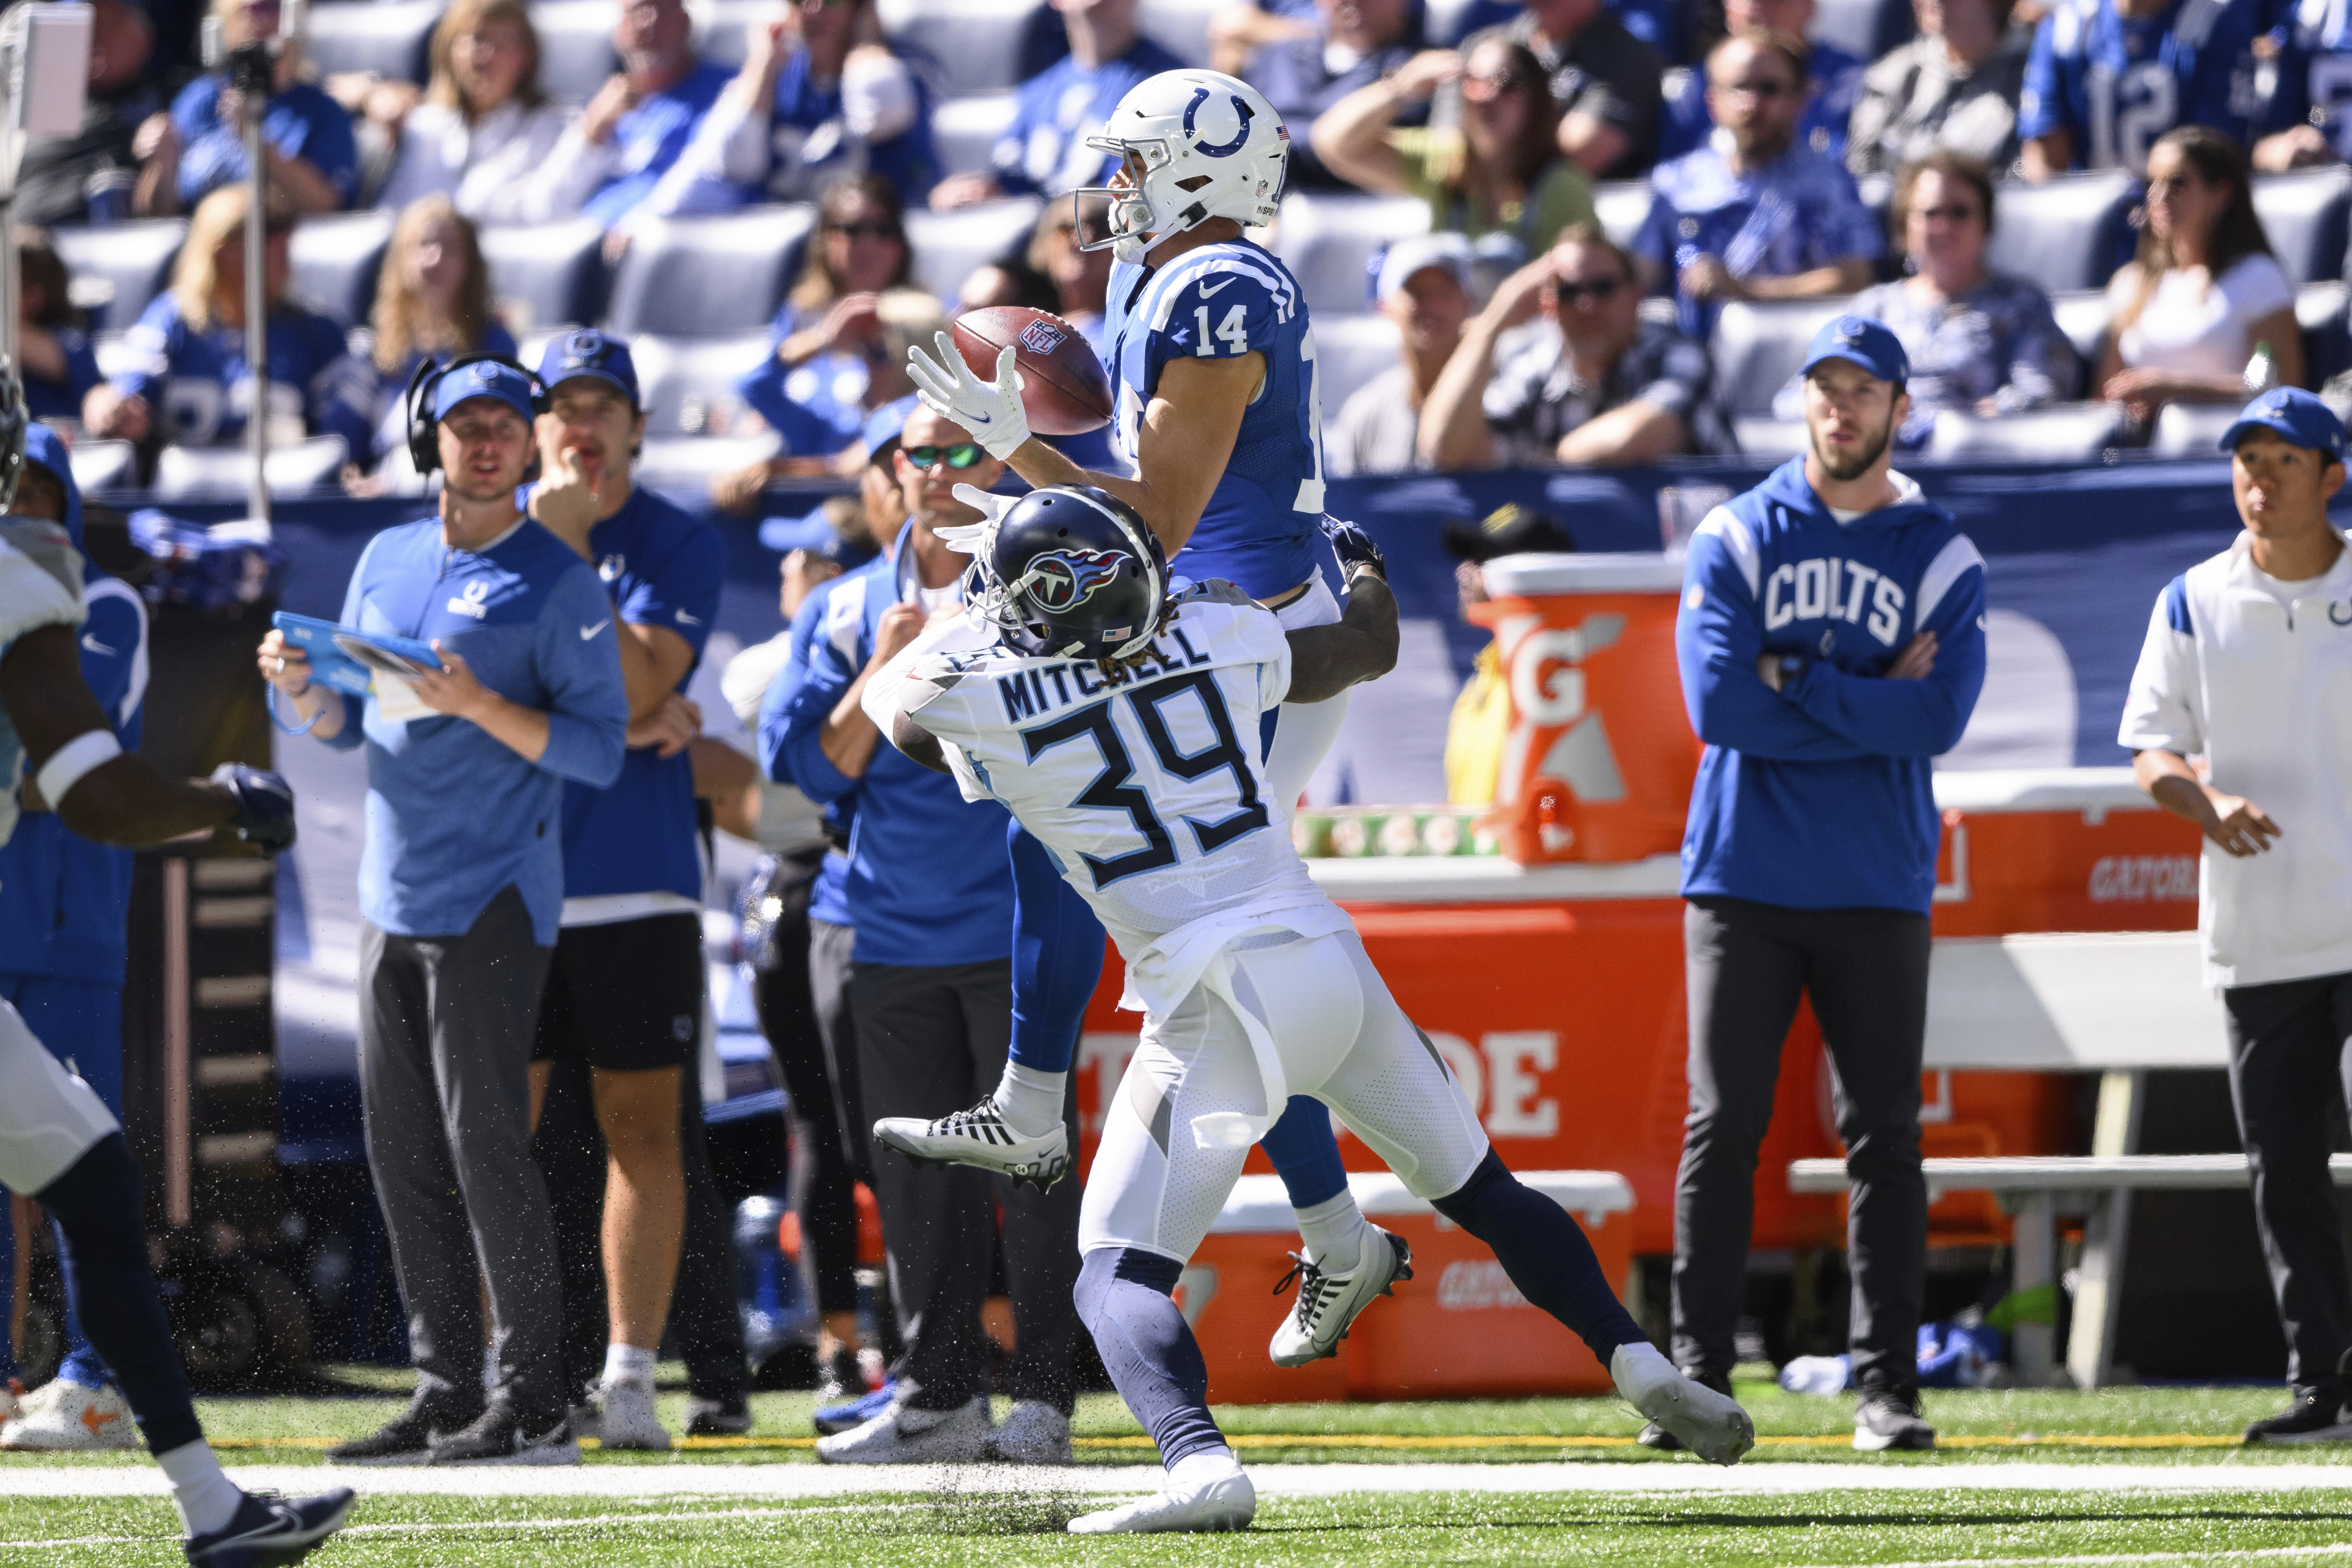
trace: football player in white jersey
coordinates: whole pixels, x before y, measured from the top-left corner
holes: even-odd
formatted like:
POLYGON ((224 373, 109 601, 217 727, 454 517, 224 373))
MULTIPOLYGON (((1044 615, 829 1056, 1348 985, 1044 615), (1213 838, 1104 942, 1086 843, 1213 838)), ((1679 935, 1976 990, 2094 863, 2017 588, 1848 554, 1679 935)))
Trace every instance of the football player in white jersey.
MULTIPOLYGON (((1118 475, 1089 472, 1030 435, 1008 349, 992 383, 971 374, 943 332, 937 359, 916 347, 908 367, 923 398, 1031 483, 1100 486, 1147 519, 1177 573, 1198 581, 1225 579, 1275 610, 1286 629, 1336 624, 1341 609, 1318 568, 1338 541, 1369 550, 1362 534, 1325 516, 1319 373, 1303 291, 1281 261, 1244 234, 1275 217, 1290 146, 1281 118, 1253 87, 1218 72, 1184 68, 1155 75, 1127 92, 1090 145, 1120 160, 1111 184, 1076 193, 1082 248, 1114 250, 1103 337, 1116 395, 1113 447, 1130 468, 1118 475)), ((1067 1166, 1057 1110, 1082 1010, 1097 977, 1101 936, 1082 910, 1055 911, 1055 877, 1015 839, 1017 953, 1040 955, 1034 972, 1016 965, 1014 1036, 1006 1079, 982 1105, 936 1122, 877 1125, 879 1142, 918 1158, 954 1161, 1016 1173, 1067 1166), (1024 1019, 1058 1007, 1064 1027, 1027 1031, 1024 1019)), ((1352 1199, 1328 1120, 1303 1100, 1262 1140, 1293 1201, 1304 1241, 1297 1299, 1268 1347, 1277 1364, 1295 1365, 1334 1353, 1355 1317, 1412 1271, 1403 1240, 1368 1224, 1352 1199)), ((1257 734, 1270 811, 1285 820, 1334 740, 1346 710, 1346 693, 1274 708, 1257 734)))
POLYGON ((1273 809, 1255 740, 1261 717, 1286 700, 1324 700, 1394 663, 1396 610, 1374 563, 1357 563, 1348 612, 1338 623, 1286 631, 1276 614, 1223 581, 1175 593, 1154 531, 1123 500, 1097 489, 1049 487, 1011 501, 962 487, 959 496, 990 514, 971 540, 979 589, 970 617, 935 626, 866 686, 866 711, 909 758, 955 775, 968 798, 998 800, 1044 845, 1117 941, 1145 1017, 1140 1045, 1115 1097, 1081 1206, 1078 1308, 1122 1396, 1159 1445, 1167 1481, 1155 1497, 1072 1521, 1076 1533, 1244 1528, 1254 1515, 1255 1491, 1208 1413, 1205 1363, 1171 1295, 1181 1270, 1223 1206, 1248 1150, 1297 1092, 1321 1101, 1439 1213, 1491 1247, 1517 1288, 1582 1337, 1628 1400, 1708 1459, 1733 1464, 1753 1443, 1752 1425, 1736 1402, 1682 1377, 1623 1310, 1577 1222, 1506 1170, 1440 1055, 1389 994, 1348 918, 1312 881, 1273 809))
MULTIPOLYGON (((202 1435, 150 1265, 142 1219, 143 1194, 121 1130, 96 1093, 51 1057, 11 1004, 0 1004, 0 1186, 39 1201, 60 1226, 88 1337, 115 1374, 182 1512, 188 1561, 210 1568, 295 1563, 342 1525, 354 1499, 346 1488, 296 1500, 246 1494, 226 1478, 202 1435)), ((268 854, 289 847, 294 836, 292 793, 279 776, 231 763, 205 781, 172 779, 121 747, 81 672, 78 635, 85 615, 82 563, 61 523, 0 513, 0 842, 14 834, 22 793, 34 794, 74 832, 101 843, 138 847, 226 826, 268 854)), ((0 357, 0 509, 12 498, 23 468, 28 416, 15 370, 0 357)), ((0 1408, 13 1404, 14 1393, 0 1385, 0 1408)))

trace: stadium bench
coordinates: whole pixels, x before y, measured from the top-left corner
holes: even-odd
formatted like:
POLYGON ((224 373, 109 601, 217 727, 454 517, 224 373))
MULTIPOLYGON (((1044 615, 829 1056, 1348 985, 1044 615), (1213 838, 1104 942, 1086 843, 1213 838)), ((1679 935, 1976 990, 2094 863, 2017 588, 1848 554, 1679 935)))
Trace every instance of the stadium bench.
POLYGON ((302 40, 305 60, 323 74, 372 71, 421 84, 427 80, 427 50, 430 34, 445 6, 444 0, 377 0, 371 4, 324 5, 309 10, 302 40))
POLYGON ((2344 276, 2347 237, 2347 213, 2352 213, 2352 171, 2340 166, 2257 177, 2250 183, 2253 205, 2279 264, 2297 285, 2336 280, 2344 276))
POLYGON ((494 305, 510 331, 519 336, 534 330, 596 321, 602 311, 608 277, 602 257, 603 232, 597 222, 583 218, 542 225, 487 226, 478 232, 494 305))
POLYGON ((1011 89, 1020 83, 1019 54, 1025 26, 1041 0, 878 0, 876 10, 886 37, 895 45, 924 57, 949 98, 1011 89))
POLYGON ((956 97, 940 104, 932 115, 933 138, 942 174, 990 172, 994 145, 1013 120, 1017 105, 1016 96, 1009 91, 956 97))
POLYGON ((913 282, 932 294, 952 300, 966 276, 1024 248, 1044 204, 1036 197, 1019 197, 983 203, 942 214, 918 207, 905 212, 904 223, 912 252, 913 282))
MULTIPOLYGON (((2099 1072, 2101 1080, 2090 1154, 1927 1160, 1929 1190, 1993 1192, 2016 1216, 2013 1285, 2022 1290, 2055 1279, 2053 1219, 2061 1212, 2088 1215, 2066 1363, 2074 1384, 2089 1389, 2109 1382, 2133 1190, 2243 1187, 2247 1180, 2244 1155, 2141 1156, 2134 1154, 2147 1071, 2226 1065, 2225 1021, 2218 996, 2203 985, 2194 931, 2032 934, 1936 940, 1931 971, 1924 1066, 1930 1071, 2099 1072)), ((1943 773, 1937 777, 1937 805, 1968 812, 2155 810, 2126 767, 2007 774, 1943 773)), ((2052 1374, 2053 1331, 2046 1325, 2019 1325, 2012 1356, 2022 1384, 2040 1386, 2052 1374)), ((1842 1160, 1800 1160, 1788 1168, 1790 1190, 1819 1194, 1846 1190, 1842 1160)), ((1965 885, 1965 853, 1956 847, 1954 877, 1965 885)), ((2337 1166, 2338 1183, 2352 1182, 2352 1161, 2337 1166)))
MULTIPOLYGON (((164 507, 180 500, 240 499, 246 495, 250 465, 248 453, 241 445, 212 447, 164 447, 159 456, 149 499, 164 507)), ((269 449, 264 470, 272 496, 297 497, 333 488, 349 455, 341 436, 323 436, 269 449)))
POLYGON ((1769 415, 1776 393, 1802 366, 1806 349, 1817 330, 1849 309, 1851 295, 1820 299, 1766 302, 1735 300, 1725 303, 1717 320, 1712 349, 1719 393, 1734 415, 1769 415))
POLYGON ((641 337, 632 344, 649 437, 724 435, 741 407, 732 384, 766 359, 769 339, 765 331, 721 339, 668 339, 656 336, 641 337))
POLYGON ((1399 363, 1400 336, 1395 324, 1382 314, 1359 311, 1318 317, 1313 321, 1321 414, 1327 423, 1334 419, 1349 396, 1367 383, 1399 363))
POLYGON ((614 275, 604 325, 621 334, 659 333, 678 336, 713 336, 750 332, 766 327, 797 271, 803 248, 814 222, 814 205, 755 206, 718 216, 662 219, 640 224, 614 275))
POLYGON ((2104 288, 2127 253, 2127 219, 2134 202, 2135 179, 2121 170, 2066 176, 2040 185, 2001 184, 1996 197, 1995 226, 1987 246, 1986 261, 1994 271, 2031 279, 2052 292, 2104 288))
POLYGON ((123 331, 133 325, 152 298, 163 289, 188 229, 186 219, 170 218, 123 222, 100 227, 61 226, 51 231, 53 243, 73 280, 73 301, 90 312, 92 331, 123 331))
POLYGON ((1366 270, 1368 260, 1396 239, 1429 232, 1430 213, 1427 202, 1412 196, 1378 196, 1297 193, 1285 197, 1271 247, 1298 279, 1310 312, 1363 310, 1370 300, 1366 270))
POLYGON ((2126 432, 2123 405, 2100 402, 2056 406, 2012 415, 1987 417, 1948 409, 1937 412, 1923 456, 1929 461, 2042 463, 2090 460, 2122 442, 2126 432))
POLYGON ((2236 418, 2239 411, 2235 405, 2191 405, 2176 403, 2166 405, 2160 412, 2154 426, 2149 445, 2150 454, 2158 457, 2217 457, 2221 436, 2236 418))

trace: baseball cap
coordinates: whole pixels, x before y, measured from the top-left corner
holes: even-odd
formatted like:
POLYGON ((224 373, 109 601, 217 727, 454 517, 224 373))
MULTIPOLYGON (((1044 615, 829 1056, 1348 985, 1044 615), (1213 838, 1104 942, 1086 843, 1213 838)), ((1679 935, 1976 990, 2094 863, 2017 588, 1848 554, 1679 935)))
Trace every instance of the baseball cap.
POLYGON ((1907 354, 1892 329, 1877 319, 1847 313, 1824 324, 1812 337, 1801 372, 1807 373, 1826 360, 1840 359, 1853 363, 1878 379, 1901 385, 1908 381, 1909 366, 1907 354))
POLYGON ((1412 237, 1394 242, 1387 250, 1375 281, 1375 303, 1384 303, 1400 291, 1413 274, 1433 267, 1446 271, 1467 294, 1471 289, 1472 250, 1468 240, 1460 234, 1448 232, 1412 237))
POLYGON ((2254 428, 2273 430, 2293 445, 2322 453, 2328 461, 2343 461, 2346 433, 2342 422, 2319 396, 2296 387, 2280 387, 2265 393, 2249 403, 2222 436, 2219 446, 2223 452, 2233 452, 2241 440, 2254 428))
POLYGON ((870 415, 863 432, 863 447, 869 463, 886 448, 902 437, 905 426, 919 404, 917 395, 909 395, 877 409, 870 415))
POLYGON ((560 334, 550 342, 543 352, 539 369, 540 379, 551 393, 563 381, 584 376, 601 379, 623 392, 634 409, 641 406, 636 375, 627 342, 595 329, 582 329, 560 334))
POLYGON ((1443 535, 1445 550, 1461 560, 1480 563, 1512 554, 1541 552, 1572 552, 1576 547, 1568 528, 1555 519, 1513 503, 1505 503, 1475 526, 1458 521, 1447 523, 1443 535))
POLYGON ((519 366, 494 360, 479 360, 442 374, 434 384, 433 417, 436 425, 461 403, 476 397, 489 397, 509 406, 528 424, 536 416, 533 403, 534 385, 531 377, 519 366))

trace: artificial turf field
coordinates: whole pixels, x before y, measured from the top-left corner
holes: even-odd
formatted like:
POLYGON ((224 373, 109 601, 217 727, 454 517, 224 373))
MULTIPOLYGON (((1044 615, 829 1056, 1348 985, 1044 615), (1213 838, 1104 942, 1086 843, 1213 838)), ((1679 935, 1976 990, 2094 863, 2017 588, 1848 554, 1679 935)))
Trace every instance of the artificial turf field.
MULTIPOLYGON (((1675 1563, 1738 1564, 2352 1563, 2352 1448, 2242 1449, 2238 1427, 2283 1404, 2278 1389, 2189 1388, 2072 1393, 1929 1393, 1926 1408, 1946 1444, 1937 1455, 1863 1457, 1851 1452, 1848 1401, 1786 1395, 1760 1382, 1738 1385, 1764 1439, 1747 1463, 1730 1472, 1633 1447, 1639 1418, 1612 1400, 1224 1407, 1219 1413, 1261 1488, 1256 1526, 1241 1537, 1076 1539, 1059 1532, 1068 1516, 1153 1485, 1150 1446, 1112 1398, 1090 1395, 1078 1413, 1076 1464, 1063 1471, 973 1466, 918 1471, 830 1468, 810 1462, 806 1394, 760 1394, 751 1438, 692 1445, 670 1456, 591 1455, 578 1469, 334 1472, 363 1492, 351 1529, 310 1560, 318 1564, 743 1564, 865 1563, 901 1565, 1175 1563, 1209 1564, 1675 1563)), ((0 1457, 0 1568, 10 1563, 168 1564, 181 1560, 160 1480, 138 1456, 0 1457)), ((290 1491, 328 1484, 317 1450, 379 1423, 401 1404, 389 1387, 371 1396, 204 1401, 204 1415, 234 1475, 290 1491)), ((663 1415, 677 1426, 684 1401, 671 1395, 663 1415)))

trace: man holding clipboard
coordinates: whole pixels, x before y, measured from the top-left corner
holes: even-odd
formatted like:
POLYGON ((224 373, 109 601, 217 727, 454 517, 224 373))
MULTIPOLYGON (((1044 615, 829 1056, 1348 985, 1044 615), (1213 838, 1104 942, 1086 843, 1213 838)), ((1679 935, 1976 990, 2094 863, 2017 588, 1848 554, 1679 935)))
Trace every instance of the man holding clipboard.
POLYGON ((332 688, 282 630, 272 630, 258 652, 281 725, 345 749, 367 746, 370 781, 360 879, 363 916, 360 1060, 367 1148, 409 1317, 417 1388, 412 1406, 379 1431, 331 1451, 340 1463, 577 1463, 559 1359, 560 1292, 545 1188, 528 1150, 530 1047, 562 900, 562 810, 566 780, 601 789, 620 773, 628 714, 610 603, 593 566, 517 509, 540 398, 530 375, 510 361, 462 359, 417 389, 411 440, 420 470, 446 469, 437 515, 379 534, 355 568, 341 616, 343 654, 421 644, 439 661, 406 680, 378 667, 366 700, 332 688), (499 1386, 484 1401, 478 1269, 488 1289, 499 1386))

